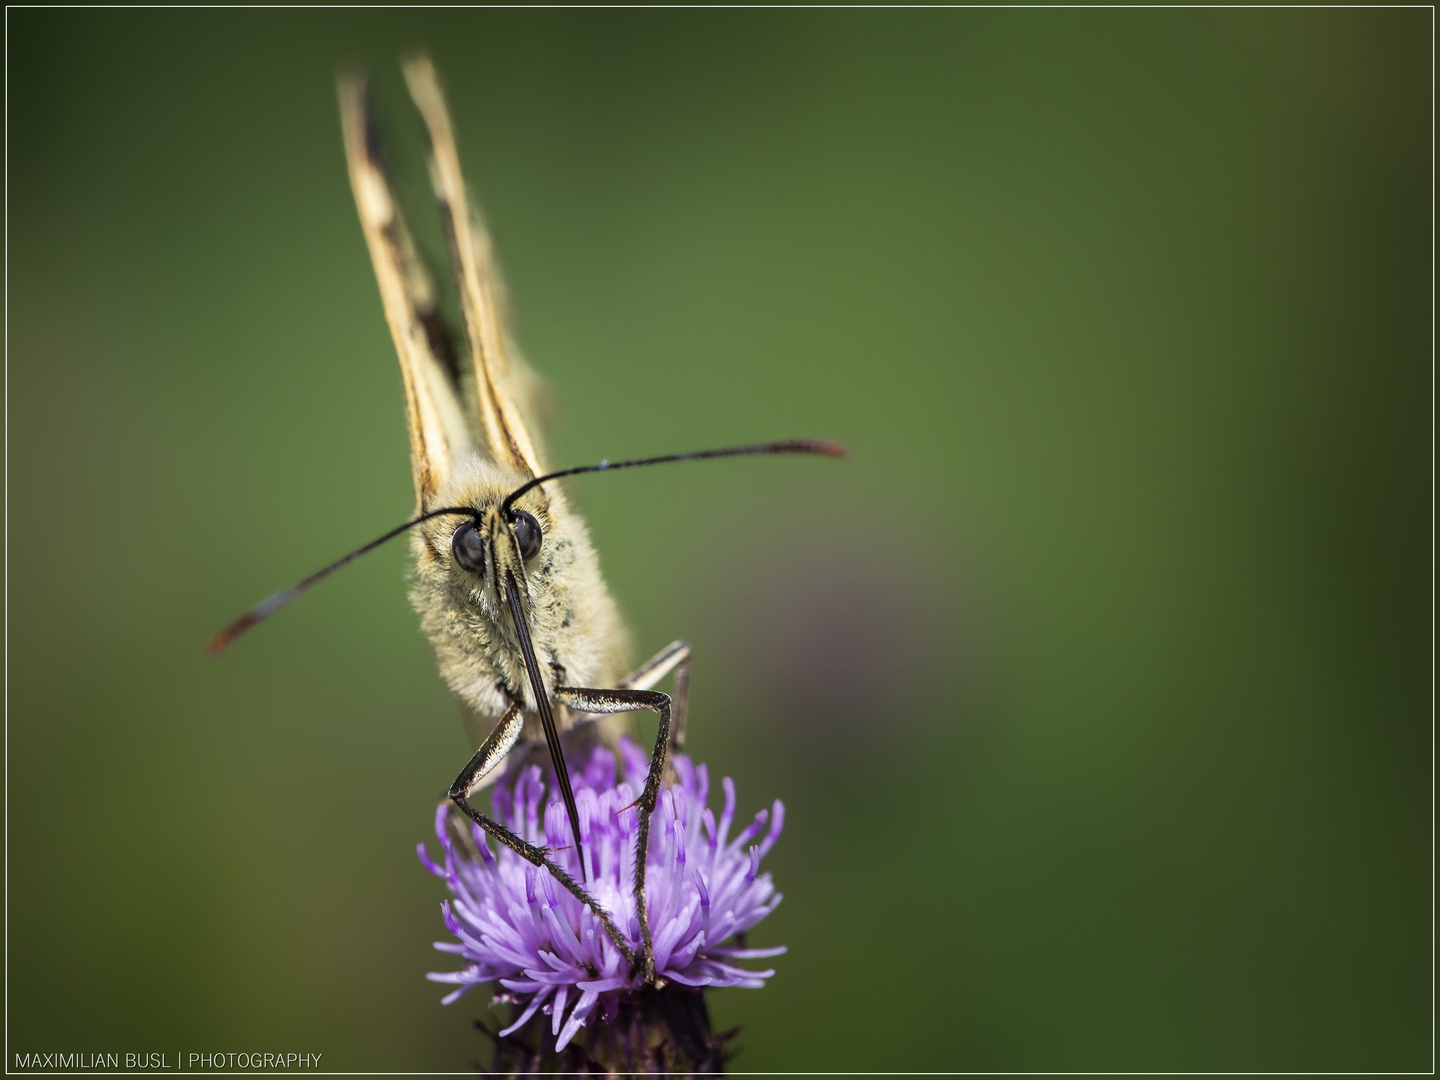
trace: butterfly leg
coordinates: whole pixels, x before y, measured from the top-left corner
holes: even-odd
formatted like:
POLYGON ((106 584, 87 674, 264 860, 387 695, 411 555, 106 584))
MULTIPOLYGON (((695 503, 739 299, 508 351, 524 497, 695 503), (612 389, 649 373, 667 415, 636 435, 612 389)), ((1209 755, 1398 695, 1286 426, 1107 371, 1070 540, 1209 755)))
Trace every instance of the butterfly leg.
POLYGON ((653 984, 655 980, 653 947, 645 900, 645 877, 650 818, 656 806, 671 739, 671 699, 668 695, 651 690, 621 688, 609 689, 555 687, 554 698, 572 709, 589 713, 608 714, 649 708, 659 714, 659 728, 644 789, 634 805, 638 808, 638 828, 634 893, 642 939, 641 965, 645 984, 653 984))
MULTIPOLYGON (((597 915, 610 939, 632 967, 642 966, 642 962, 620 933, 609 914, 588 895, 586 891, 548 857, 545 851, 531 844, 477 810, 469 803, 468 798, 482 783, 484 779, 506 756, 517 743, 523 731, 524 723, 520 706, 512 704, 451 786, 447 797, 456 807, 489 835, 535 866, 547 869, 557 882, 597 915)), ((649 940, 647 935, 646 944, 648 954, 649 940)))
POLYGON ((683 749, 686 725, 691 647, 685 640, 677 640, 662 650, 619 683, 619 689, 649 690, 673 670, 674 684, 672 692, 670 748, 677 752, 683 749))
MULTIPOLYGON (((667 675, 674 671, 674 684, 671 693, 671 729, 670 748, 675 751, 683 750, 688 702, 689 667, 691 656, 691 647, 688 642, 677 639, 616 684, 619 690, 650 690, 667 675)), ((575 712, 573 725, 582 725, 599 719, 600 714, 575 712)))

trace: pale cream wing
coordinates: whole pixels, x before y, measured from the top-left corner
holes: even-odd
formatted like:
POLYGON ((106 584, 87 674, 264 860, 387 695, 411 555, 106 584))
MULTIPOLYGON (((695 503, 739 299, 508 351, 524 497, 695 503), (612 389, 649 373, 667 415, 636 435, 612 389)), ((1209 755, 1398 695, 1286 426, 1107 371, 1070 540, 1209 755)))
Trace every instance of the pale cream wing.
POLYGON ((459 348, 438 309, 434 285, 421 260, 387 178, 369 102, 367 79, 362 72, 341 72, 338 83, 343 135, 351 184, 401 368, 418 513, 432 508, 437 491, 447 482, 460 458, 474 450, 459 394, 459 348))
POLYGON ((544 472, 534 439, 527 430, 507 352, 506 336, 500 313, 500 285, 489 238, 477 212, 471 208, 464 184, 449 115, 433 64, 426 55, 408 57, 403 65, 407 84, 428 131, 431 177, 460 298, 475 377, 477 408, 492 459, 522 474, 534 476, 544 472))

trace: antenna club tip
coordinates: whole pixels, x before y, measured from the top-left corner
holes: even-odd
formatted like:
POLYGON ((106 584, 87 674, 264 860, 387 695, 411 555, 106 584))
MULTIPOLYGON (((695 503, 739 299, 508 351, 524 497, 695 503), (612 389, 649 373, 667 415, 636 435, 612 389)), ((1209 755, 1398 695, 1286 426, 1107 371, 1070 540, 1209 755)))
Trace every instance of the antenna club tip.
POLYGON ((243 633, 259 621, 254 612, 252 611, 231 623, 213 636, 207 643, 205 649, 206 654, 212 657, 219 656, 243 633))
POLYGON ((844 444, 836 441, 826 440, 803 440, 795 445, 805 451, 836 458, 843 458, 848 456, 848 447, 844 444))

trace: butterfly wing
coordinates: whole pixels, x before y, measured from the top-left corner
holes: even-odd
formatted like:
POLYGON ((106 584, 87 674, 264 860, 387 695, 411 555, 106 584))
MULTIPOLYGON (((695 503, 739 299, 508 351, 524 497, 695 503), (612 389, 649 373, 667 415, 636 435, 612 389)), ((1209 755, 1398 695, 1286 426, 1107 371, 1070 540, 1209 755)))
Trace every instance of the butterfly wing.
POLYGON ((492 459, 522 475, 535 477, 545 471, 524 420, 524 412, 516 391, 529 382, 528 371, 519 364, 512 365, 500 308, 501 285, 494 263, 490 239, 477 210, 472 207, 465 188, 449 115, 433 64, 427 55, 407 57, 403 70, 412 97, 423 118, 429 138, 429 164, 443 232, 459 293, 474 380, 475 404, 480 421, 478 434, 484 439, 492 459))
POLYGON ((451 475, 457 462, 474 448, 462 401, 460 347, 438 308, 434 285, 416 248, 387 175, 368 94, 368 81, 361 72, 342 72, 338 81, 342 126, 349 173, 363 232, 370 252, 386 315, 400 363, 405 396, 417 514, 433 507, 436 494, 451 475))

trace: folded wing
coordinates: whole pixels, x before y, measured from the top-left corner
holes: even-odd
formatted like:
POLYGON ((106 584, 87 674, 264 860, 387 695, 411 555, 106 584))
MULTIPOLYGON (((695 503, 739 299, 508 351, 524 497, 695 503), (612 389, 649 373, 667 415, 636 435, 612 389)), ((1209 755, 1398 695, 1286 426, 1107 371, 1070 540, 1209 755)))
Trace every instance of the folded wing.
POLYGON ((451 475, 458 461, 474 448, 462 401, 459 354, 462 348, 439 311, 433 282, 419 256, 387 175, 369 99, 367 79, 361 72, 342 72, 338 81, 342 125, 349 173, 363 231, 370 253, 385 312, 400 363, 405 396, 417 514, 433 507, 436 494, 451 475))
POLYGON ((407 57, 403 69, 411 95, 424 121, 429 138, 429 165, 444 235, 460 297, 474 380, 481 431, 493 460, 523 475, 534 477, 545 472, 515 396, 515 375, 507 354, 507 343, 498 301, 500 287, 487 231, 467 196, 449 116, 433 64, 427 55, 407 57))

